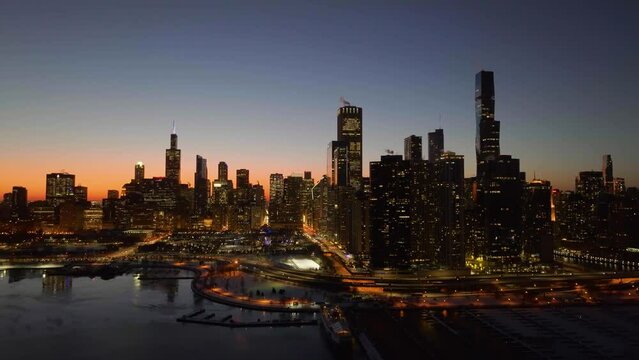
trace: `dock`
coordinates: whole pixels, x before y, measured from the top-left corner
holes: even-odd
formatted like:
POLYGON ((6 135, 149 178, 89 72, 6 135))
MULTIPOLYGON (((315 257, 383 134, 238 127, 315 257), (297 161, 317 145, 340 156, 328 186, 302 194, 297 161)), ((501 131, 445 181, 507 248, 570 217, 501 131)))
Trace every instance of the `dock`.
POLYGON ((310 320, 272 320, 262 321, 240 322, 236 322, 232 320, 232 315, 228 315, 220 320, 209 320, 216 315, 214 313, 201 318, 195 318, 196 316, 205 312, 205 310, 200 310, 191 314, 180 317, 175 320, 178 322, 218 326, 232 328, 266 327, 289 327, 296 326, 294 327, 317 325, 317 320, 314 319, 310 320))

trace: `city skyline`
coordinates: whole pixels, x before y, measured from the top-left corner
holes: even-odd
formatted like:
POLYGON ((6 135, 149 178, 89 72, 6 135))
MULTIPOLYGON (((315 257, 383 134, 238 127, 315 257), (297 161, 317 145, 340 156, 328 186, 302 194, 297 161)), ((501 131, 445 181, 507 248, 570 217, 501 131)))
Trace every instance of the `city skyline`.
POLYGON ((615 7, 554 4, 557 16, 544 19, 529 6, 496 2, 480 8, 461 1, 450 4, 408 4, 387 9, 382 3, 352 12, 353 25, 343 30, 331 17, 332 11, 350 11, 350 5, 335 9, 327 5, 297 5, 268 12, 286 18, 297 11, 288 26, 275 26, 255 15, 263 7, 230 9, 202 4, 157 6, 152 14, 136 7, 103 10, 100 5, 80 5, 69 2, 57 9, 29 4, 3 4, 3 22, 10 31, 0 36, 10 55, 0 60, 2 78, 0 110, 5 139, 0 146, 3 153, 0 191, 7 193, 14 185, 27 187, 30 201, 44 198, 45 174, 64 170, 77 176, 76 184, 88 187, 90 200, 104 199, 107 189, 119 189, 133 177, 135 162, 143 161, 147 177, 164 175, 163 149, 167 148, 172 122, 176 120, 182 152, 182 182, 193 184, 196 155, 202 155, 212 164, 227 161, 231 175, 241 168, 250 169, 252 182, 268 187, 269 174, 311 171, 316 181, 324 174, 326 143, 334 137, 335 112, 341 95, 363 110, 363 171, 388 148, 401 153, 404 138, 413 134, 426 138, 428 133, 442 127, 446 137, 446 148, 465 156, 466 177, 475 174, 474 146, 475 130, 473 75, 481 69, 495 71, 496 120, 501 122, 502 151, 520 158, 522 171, 551 181, 553 187, 571 191, 579 171, 601 169, 601 155, 612 154, 616 175, 625 177, 627 186, 636 186, 639 176, 633 139, 638 125, 634 118, 637 111, 631 89, 639 79, 631 64, 639 57, 633 43, 632 2, 621 2, 615 7), (282 38, 267 48, 260 44, 261 35, 241 19, 244 14, 271 37, 282 38), (213 38, 218 26, 225 26, 227 39, 213 38), (269 56, 270 51, 296 54, 288 58, 269 56), (405 16, 405 26, 399 26, 390 15, 405 16), (597 19, 602 13, 617 20, 614 24, 597 19), (575 12, 588 26, 571 19, 568 10, 575 12), (517 41, 525 42, 528 53, 519 54, 517 41), (246 60, 242 55, 247 48, 258 56, 246 60), (453 18, 456 29, 436 17, 453 18), (173 15, 172 10, 189 17, 188 23, 173 15), (508 19, 494 18, 505 11, 511 15, 508 19), (116 27, 100 26, 115 20, 116 27), (489 39, 492 51, 483 47, 489 39), (427 35, 438 30, 436 38, 427 35))

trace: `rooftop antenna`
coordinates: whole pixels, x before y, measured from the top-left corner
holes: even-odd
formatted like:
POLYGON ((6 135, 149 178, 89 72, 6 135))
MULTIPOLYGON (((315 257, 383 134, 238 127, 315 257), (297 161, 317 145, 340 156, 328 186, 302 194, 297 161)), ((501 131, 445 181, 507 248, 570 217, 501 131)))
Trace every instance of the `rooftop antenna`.
POLYGON ((176 134, 176 125, 175 120, 173 120, 172 133, 172 134, 176 134))
POLYGON ((439 115, 439 128, 442 129, 442 116, 440 112, 439 115))

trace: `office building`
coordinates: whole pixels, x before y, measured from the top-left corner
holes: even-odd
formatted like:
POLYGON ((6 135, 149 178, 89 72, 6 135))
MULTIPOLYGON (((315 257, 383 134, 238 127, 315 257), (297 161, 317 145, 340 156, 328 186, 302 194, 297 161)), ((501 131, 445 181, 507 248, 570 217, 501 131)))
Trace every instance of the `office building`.
POLYGON ((411 230, 411 193, 410 162, 402 159, 402 155, 385 155, 378 161, 374 161, 370 163, 371 196, 370 201, 370 260, 372 268, 410 268, 411 230))
POLYGON ((55 206, 69 200, 73 200, 75 184, 75 175, 64 173, 51 173, 46 175, 46 200, 50 205, 55 206))
POLYGON ((476 134, 477 177, 480 183, 486 172, 485 166, 488 161, 496 160, 500 153, 500 122, 495 120, 495 97, 494 76, 492 71, 481 71, 476 74, 475 87, 475 101, 476 123, 477 127, 476 134))
POLYGON ((227 181, 228 179, 228 166, 225 162, 221 161, 223 162, 219 162, 218 167, 218 176, 217 180, 223 181, 227 181))
POLYGON ((134 179, 136 181, 142 181, 145 177, 145 168, 143 163, 142 162, 138 162, 135 164, 134 179))
POLYGON ((170 148, 166 149, 165 158, 165 177, 171 181, 176 184, 180 184, 181 158, 181 151, 178 147, 178 137, 174 125, 173 131, 170 138, 170 148))
POLYGON ((13 186, 11 196, 10 198, 11 202, 10 206, 11 212, 11 217, 14 219, 18 219, 23 220, 29 218, 28 197, 28 193, 26 187, 17 186, 13 186))
POLYGON ((355 189, 360 190, 362 183, 362 127, 363 115, 361 107, 352 106, 349 102, 343 101, 343 106, 338 109, 337 116, 337 140, 346 143, 348 164, 347 163, 348 184, 355 189))
POLYGON ((546 180, 534 179, 526 185, 524 192, 523 215, 523 230, 522 239, 524 243, 523 250, 527 260, 533 262, 553 263, 553 236, 551 207, 552 189, 550 182, 546 180))
POLYGON ((210 189, 211 185, 208 176, 207 160, 198 154, 196 157, 196 171, 194 175, 194 208, 196 216, 203 216, 208 214, 208 205, 210 194, 210 189))
POLYGON ((236 185, 238 189, 246 189, 250 188, 249 171, 248 169, 240 169, 236 170, 236 185))
POLYGON ((422 161, 422 137, 420 136, 412 135, 404 139, 404 159, 411 161, 422 161))
POLYGON ((338 141, 331 141, 328 146, 327 153, 327 175, 331 185, 338 186, 345 186, 349 185, 348 158, 348 145, 346 142, 338 141))
POLYGON ((434 131, 428 133, 428 160, 431 162, 435 162, 440 156, 444 149, 444 136, 443 129, 437 129, 434 131))

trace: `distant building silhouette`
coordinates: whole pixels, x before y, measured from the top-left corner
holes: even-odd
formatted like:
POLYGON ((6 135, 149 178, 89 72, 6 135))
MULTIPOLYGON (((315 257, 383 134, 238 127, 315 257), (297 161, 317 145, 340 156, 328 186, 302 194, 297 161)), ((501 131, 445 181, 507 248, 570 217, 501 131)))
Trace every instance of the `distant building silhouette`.
POLYGON ((428 133, 428 160, 431 162, 435 162, 439 157, 444 150, 444 136, 443 129, 437 129, 434 131, 428 133))

